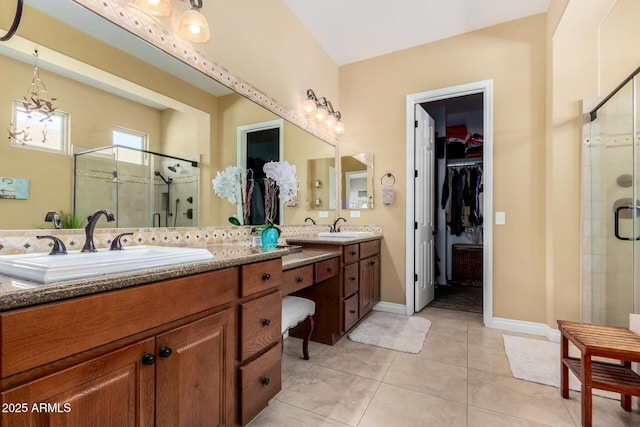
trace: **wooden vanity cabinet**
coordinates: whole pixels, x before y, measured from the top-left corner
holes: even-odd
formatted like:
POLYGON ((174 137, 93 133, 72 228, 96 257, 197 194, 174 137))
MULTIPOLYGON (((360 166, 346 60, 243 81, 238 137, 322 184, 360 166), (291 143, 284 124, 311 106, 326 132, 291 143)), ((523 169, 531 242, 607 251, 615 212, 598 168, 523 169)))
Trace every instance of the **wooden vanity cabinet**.
POLYGON ((278 290, 282 274, 281 260, 277 259, 200 274, 0 313, 0 400, 5 408, 0 417, 2 427, 57 425, 84 427, 143 426, 234 426, 248 423, 281 389, 281 296, 278 290))

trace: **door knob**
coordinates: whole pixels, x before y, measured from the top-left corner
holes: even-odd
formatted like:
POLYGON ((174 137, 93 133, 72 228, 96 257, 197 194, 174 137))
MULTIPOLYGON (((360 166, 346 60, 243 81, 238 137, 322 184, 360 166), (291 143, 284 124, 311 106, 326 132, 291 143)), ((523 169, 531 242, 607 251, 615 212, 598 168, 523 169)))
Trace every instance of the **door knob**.
POLYGON ((167 358, 171 356, 172 352, 172 349, 168 347, 164 346, 162 347, 161 347, 158 353, 159 356, 163 358, 167 358))
POLYGON ((156 360, 156 358, 153 354, 149 353, 147 353, 142 357, 142 361, 141 359, 142 364, 150 366, 155 364, 156 360))

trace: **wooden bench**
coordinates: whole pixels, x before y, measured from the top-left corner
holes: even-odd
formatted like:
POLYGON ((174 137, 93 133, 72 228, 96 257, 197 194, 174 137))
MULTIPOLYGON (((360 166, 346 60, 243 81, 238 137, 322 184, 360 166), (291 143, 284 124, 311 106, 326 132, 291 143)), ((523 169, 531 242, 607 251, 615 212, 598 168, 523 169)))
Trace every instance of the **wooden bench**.
POLYGON ((621 394, 621 406, 626 411, 631 411, 631 396, 640 396, 640 376, 631 369, 631 362, 640 362, 640 336, 625 328, 605 326, 558 320, 558 324, 561 335, 561 353, 560 357, 561 379, 561 394, 563 398, 569 398, 569 386, 568 369, 572 371, 581 382, 581 415, 583 427, 592 427, 592 389, 601 389, 621 394), (569 340, 577 347, 581 354, 580 358, 569 357, 569 340), (593 357, 601 357, 620 361, 619 364, 592 360, 593 357))

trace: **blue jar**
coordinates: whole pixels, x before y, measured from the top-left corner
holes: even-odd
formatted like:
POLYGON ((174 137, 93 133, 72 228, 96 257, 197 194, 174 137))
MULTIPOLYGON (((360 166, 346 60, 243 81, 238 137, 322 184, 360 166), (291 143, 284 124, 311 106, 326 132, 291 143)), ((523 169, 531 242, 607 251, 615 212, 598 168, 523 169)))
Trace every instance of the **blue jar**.
POLYGON ((276 250, 279 234, 278 230, 275 228, 268 228, 261 231, 262 251, 265 252, 272 251, 276 250))

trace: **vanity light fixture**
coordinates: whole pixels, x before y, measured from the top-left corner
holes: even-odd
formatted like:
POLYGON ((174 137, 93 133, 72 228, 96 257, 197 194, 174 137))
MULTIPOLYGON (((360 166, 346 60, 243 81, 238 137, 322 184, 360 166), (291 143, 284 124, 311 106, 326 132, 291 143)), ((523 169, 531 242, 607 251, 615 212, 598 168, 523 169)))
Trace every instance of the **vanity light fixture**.
POLYGON ((191 8, 184 13, 180 19, 179 28, 179 35, 188 40, 197 43, 202 43, 207 42, 210 38, 210 32, 208 23, 204 15, 199 11, 202 7, 202 0, 190 0, 191 8))
POLYGON ((320 123, 324 123, 327 128, 332 129, 335 133, 340 134, 344 133, 345 130, 344 125, 341 121, 341 114, 339 111, 335 111, 331 102, 324 97, 318 98, 312 89, 308 89, 306 93, 308 98, 302 103, 302 108, 305 113, 312 115, 320 123))
POLYGON ((171 15, 172 11, 170 0, 134 0, 134 5, 152 15, 157 16, 161 16, 165 17, 171 15))

